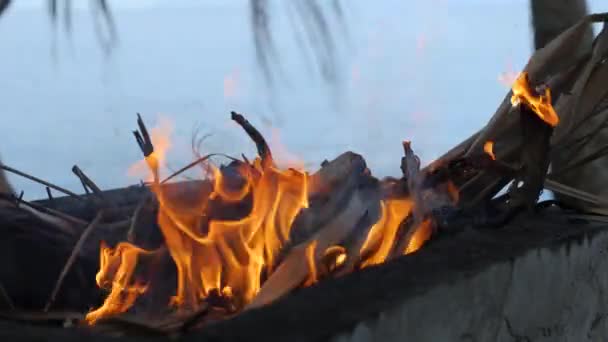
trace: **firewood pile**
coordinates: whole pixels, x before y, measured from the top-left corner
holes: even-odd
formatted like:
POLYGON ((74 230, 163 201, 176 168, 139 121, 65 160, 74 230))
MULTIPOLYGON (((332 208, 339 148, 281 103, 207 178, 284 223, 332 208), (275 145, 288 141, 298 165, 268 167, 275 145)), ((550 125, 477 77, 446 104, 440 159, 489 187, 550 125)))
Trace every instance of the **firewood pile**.
POLYGON ((587 215, 608 215, 608 175, 602 166, 607 165, 608 77, 608 30, 602 29, 591 48, 578 46, 589 22, 606 22, 608 14, 595 14, 569 29, 533 55, 487 126, 424 168, 414 151, 415 142, 404 141, 400 177, 375 179, 362 156, 350 151, 324 163, 314 172, 278 168, 263 135, 242 115, 232 111, 231 117, 257 145, 257 158, 229 158, 229 163, 216 167, 210 160, 217 155, 204 155, 169 176, 160 174, 166 154, 166 138, 147 128, 141 116, 134 134, 152 178, 147 183, 123 189, 103 191, 76 165, 71 171, 81 180, 86 193, 80 195, 0 163, 1 168, 47 186, 48 200, 26 201, 0 176, 3 269, 0 275, 0 315, 3 319, 72 327, 113 334, 181 334, 204 328, 210 324, 264 306, 303 288, 352 274, 409 255, 441 238, 448 238, 466 229, 499 229, 516 217, 533 216, 553 205, 587 215), (201 169, 202 180, 174 182, 184 171, 197 167, 201 169), (554 192, 555 199, 538 203, 543 188, 554 192), (68 196, 54 198, 58 191, 68 196))

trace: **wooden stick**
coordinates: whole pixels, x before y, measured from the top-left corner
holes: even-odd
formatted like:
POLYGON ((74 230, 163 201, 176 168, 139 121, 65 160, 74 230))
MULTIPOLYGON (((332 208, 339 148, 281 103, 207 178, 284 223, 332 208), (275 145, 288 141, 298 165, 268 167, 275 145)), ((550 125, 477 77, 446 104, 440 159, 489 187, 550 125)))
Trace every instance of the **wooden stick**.
POLYGON ((72 171, 81 181, 86 192, 88 193, 88 189, 90 189, 95 195, 104 200, 105 200, 103 193, 99 187, 76 165, 74 165, 72 169, 72 171))
POLYGON ((211 153, 213 154, 208 154, 199 158, 185 166, 176 171, 172 174, 161 181, 161 184, 163 184, 191 168, 199 164, 204 162, 210 158, 216 156, 222 156, 236 162, 240 162, 241 161, 231 156, 221 153, 211 153))
POLYGON ((232 110, 231 115, 231 119, 241 126, 253 141, 256 145, 260 158, 269 165, 273 165, 273 160, 271 151, 266 141, 260 132, 244 118, 244 116, 232 110))
POLYGON ((154 149, 151 139, 149 135, 146 127, 139 113, 137 113, 137 123, 140 131, 132 131, 140 148, 145 157, 147 157, 153 153, 154 149))
POLYGON ((53 290, 47 303, 44 309, 44 312, 48 312, 50 308, 53 304, 66 276, 74 263, 82 248, 87 238, 101 221, 103 217, 103 210, 101 210, 86 228, 81 235, 79 239, 73 249, 71 254, 61 272, 53 290))
POLYGON ((51 204, 54 200, 54 198, 51 191, 50 187, 47 186, 46 189, 47 195, 50 202, 51 200, 51 204))
POLYGON ((0 164, 0 168, 7 171, 18 175, 33 181, 44 185, 48 187, 61 192, 65 194, 80 200, 84 200, 84 198, 77 194, 66 189, 48 182, 15 169, 4 164, 0 164))

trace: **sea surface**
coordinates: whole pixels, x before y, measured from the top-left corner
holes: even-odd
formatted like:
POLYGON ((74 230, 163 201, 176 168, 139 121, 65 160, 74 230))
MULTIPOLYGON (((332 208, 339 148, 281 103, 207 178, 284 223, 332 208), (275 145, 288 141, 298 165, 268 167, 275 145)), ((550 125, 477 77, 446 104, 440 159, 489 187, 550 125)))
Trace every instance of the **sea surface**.
MULTIPOLYGON (((379 176, 398 175, 402 140, 408 140, 426 163, 484 126, 508 90, 508 78, 524 66, 532 50, 527 1, 519 0, 362 0, 344 1, 344 17, 330 19, 334 39, 337 80, 329 83, 320 77, 311 51, 294 43, 302 26, 292 24, 293 13, 282 1, 275 1, 276 10, 271 20, 278 60, 272 63, 277 76, 272 84, 266 83, 256 62, 247 0, 111 1, 118 29, 119 44, 108 55, 99 45, 92 20, 95 16, 85 1, 75 1, 71 34, 67 34, 61 24, 53 29, 42 0, 25 0, 17 2, 0 21, 0 158, 3 163, 81 193, 80 181, 69 171, 75 163, 102 188, 118 187, 139 182, 143 175, 132 166, 143 158, 132 135, 138 112, 151 127, 163 122, 172 128, 168 167, 175 170, 192 159, 192 137, 212 134, 201 144, 201 153, 222 152, 239 157, 243 153, 252 158, 256 149, 239 127, 228 119, 231 109, 245 114, 268 138, 276 155, 284 165, 302 164, 313 172, 321 162, 349 149, 364 155, 373 173, 379 176)), ((27 199, 45 196, 45 188, 16 176, 9 176, 17 190, 23 190, 27 199)), ((590 2, 593 11, 608 10, 599 0, 590 2)))

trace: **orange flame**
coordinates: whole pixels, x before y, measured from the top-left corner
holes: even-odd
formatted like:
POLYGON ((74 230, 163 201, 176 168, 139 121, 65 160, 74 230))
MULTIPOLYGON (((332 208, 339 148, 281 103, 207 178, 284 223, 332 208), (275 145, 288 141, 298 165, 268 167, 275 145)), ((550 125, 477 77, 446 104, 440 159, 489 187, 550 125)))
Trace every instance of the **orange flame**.
POLYGON ((416 229, 404 253, 405 254, 409 254, 415 252, 423 246, 425 242, 429 240, 431 236, 433 227, 432 221, 429 218, 420 224, 416 229))
POLYGON ((151 253, 127 243, 119 243, 116 248, 112 249, 108 247, 102 241, 100 256, 100 269, 96 276, 96 281, 99 287, 111 290, 110 294, 105 300, 103 305, 97 309, 86 314, 86 323, 93 324, 103 317, 117 314, 125 312, 132 306, 139 295, 143 294, 146 290, 147 286, 136 283, 131 285, 131 281, 139 256, 143 254, 149 254, 151 253))
POLYGON ((559 118, 551 103, 551 91, 547 86, 544 90, 544 95, 535 95, 535 94, 530 87, 528 80, 528 75, 526 72, 522 72, 513 84, 512 89, 513 94, 511 100, 512 105, 515 106, 521 103, 526 105, 545 122, 554 128, 559 122, 559 118))
MULTIPOLYGON (((167 187, 160 184, 160 170, 169 146, 168 129, 155 129, 150 131, 156 150, 144 159, 152 175, 151 189, 159 203, 157 221, 165 240, 165 246, 176 266, 177 274, 176 292, 168 304, 176 305, 180 309, 192 310, 198 308, 204 299, 213 293, 229 298, 236 308, 242 308, 253 300, 260 290, 262 280, 272 275, 278 255, 289 239, 291 227, 298 213, 308 207, 309 177, 305 172, 294 169, 282 170, 257 158, 251 165, 244 164, 236 170, 243 181, 237 189, 227 181, 220 170, 210 165, 213 177, 213 190, 194 203, 182 204, 166 192, 167 187), (251 198, 251 210, 244 218, 232 220, 207 219, 203 216, 210 200, 217 199, 230 203, 240 201, 247 197, 251 198)), ((96 279, 99 286, 111 291, 102 306, 86 315, 86 321, 92 324, 106 317, 126 312, 147 289, 147 285, 135 280, 135 270, 143 257, 157 252, 144 250, 128 243, 120 243, 113 248, 102 244, 100 254, 100 268, 96 279)), ((395 247, 400 225, 412 210, 413 202, 408 198, 382 200, 380 218, 371 228, 359 252, 365 258, 361 263, 361 268, 385 262, 390 255, 415 253, 432 235, 432 221, 427 220, 416 226, 408 244, 402 252, 395 247)), ((309 270, 308 278, 304 284, 311 285, 327 272, 332 272, 346 263, 350 252, 340 245, 332 246, 323 251, 317 251, 318 241, 314 240, 306 246, 305 255, 309 270), (324 254, 326 266, 323 270, 317 269, 318 253, 324 254)), ((458 190, 451 182, 446 188, 454 201, 458 201, 458 190)))
POLYGON ((492 141, 487 141, 484 145, 484 152, 489 155, 492 160, 496 160, 495 153, 494 155, 493 148, 494 142, 492 141))
POLYGON ((310 285, 317 281, 317 270, 315 257, 315 253, 317 245, 317 240, 313 240, 306 248, 305 253, 309 270, 309 279, 305 283, 305 285, 310 285))
POLYGON ((408 199, 390 199, 382 202, 381 207, 382 212, 379 221, 371 228, 367 238, 361 249, 361 255, 372 254, 362 263, 362 267, 383 263, 389 255, 394 244, 399 226, 409 213, 412 207, 412 202, 408 199))
MULTIPOLYGON (((198 307, 202 299, 208 296, 211 290, 230 289, 230 293, 239 299, 244 306, 259 292, 262 272, 270 274, 277 255, 288 238, 293 221, 300 210, 308 206, 307 174, 294 169, 280 170, 272 166, 263 167, 257 158, 251 171, 246 167, 238 170, 247 183, 239 190, 228 189, 219 170, 214 170, 214 192, 207 198, 203 198, 197 205, 199 211, 185 208, 169 198, 160 184, 159 167, 163 162, 168 146, 168 139, 156 139, 159 143, 152 154, 145 158, 154 178, 151 188, 159 201, 158 223, 164 236, 167 248, 177 268, 178 279, 176 295, 171 302, 180 307, 192 309, 198 307), (252 210, 245 218, 232 221, 210 220, 206 234, 201 231, 201 214, 208 198, 220 197, 226 201, 237 201, 252 194, 252 210)), ((130 284, 138 253, 145 252, 124 242, 113 249, 102 247, 102 261, 100 273, 106 274, 111 267, 119 269, 112 281, 116 284, 102 306, 87 315, 87 321, 93 323, 101 318, 128 310, 145 288, 136 287, 125 300, 122 294, 130 284), (108 256, 113 256, 112 262, 108 262, 108 256)), ((152 131, 153 135, 164 132, 152 131)))
POLYGON ((323 258, 324 258, 327 273, 330 273, 342 266, 346 261, 348 256, 345 248, 339 245, 331 246, 325 250, 323 258))

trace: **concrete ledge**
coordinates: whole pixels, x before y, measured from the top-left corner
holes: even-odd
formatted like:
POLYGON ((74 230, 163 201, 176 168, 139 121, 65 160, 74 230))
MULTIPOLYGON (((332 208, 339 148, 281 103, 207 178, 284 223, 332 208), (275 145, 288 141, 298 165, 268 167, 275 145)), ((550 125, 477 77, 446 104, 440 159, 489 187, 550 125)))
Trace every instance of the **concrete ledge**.
MULTIPOLYGON (((586 221, 556 210, 532 217, 520 217, 501 230, 470 230, 435 240, 413 255, 300 290, 266 307, 246 312, 234 318, 211 325, 200 331, 181 337, 180 341, 291 341, 332 341, 337 342, 358 341, 431 341, 435 342, 452 341, 608 341, 608 223, 586 221)), ((35 327, 0 320, 0 340, 28 341, 32 340, 105 341, 107 336, 96 336, 85 330, 35 327)), ((117 341, 141 341, 150 339, 142 336, 111 339, 117 341)))
POLYGON ((511 260, 496 263, 471 277, 450 283, 439 284, 424 294, 403 300, 391 309, 380 313, 378 318, 361 322, 348 332, 332 340, 336 342, 358 341, 450 341, 608 341, 608 326, 606 322, 608 311, 608 256, 608 231, 604 230, 578 243, 559 243, 553 246, 534 248, 511 260))
POLYGON ((269 306, 211 326, 199 335, 218 341, 231 341, 245 339, 272 341, 407 341, 608 341, 608 329, 605 318, 608 313, 608 261, 608 224, 581 220, 558 211, 547 211, 543 215, 519 218, 503 229, 491 231, 468 231, 435 241, 416 254, 336 280, 324 282, 283 299, 269 306))

